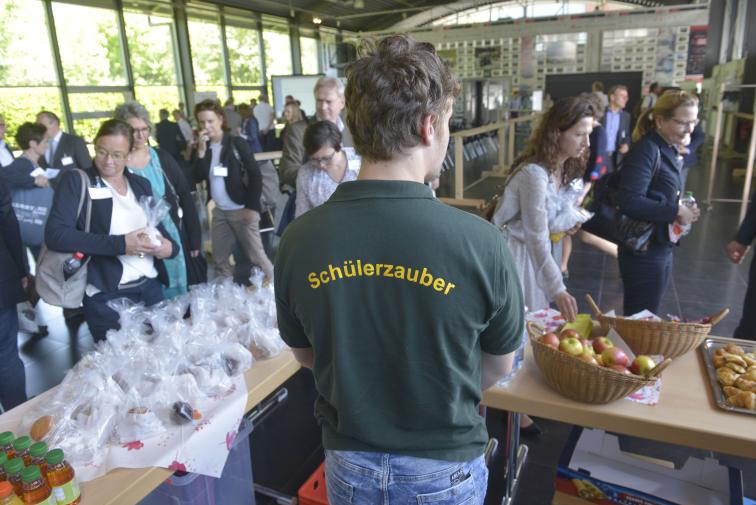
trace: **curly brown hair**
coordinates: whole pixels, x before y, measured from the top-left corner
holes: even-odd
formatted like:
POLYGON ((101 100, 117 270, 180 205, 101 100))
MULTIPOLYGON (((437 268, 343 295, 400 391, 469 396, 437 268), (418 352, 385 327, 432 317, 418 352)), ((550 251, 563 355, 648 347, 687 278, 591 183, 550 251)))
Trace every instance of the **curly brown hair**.
MULTIPOLYGON (((548 111, 544 113, 536 127, 527 141, 524 149, 515 159, 512 166, 515 170, 526 163, 536 163, 543 166, 549 173, 553 173, 559 169, 558 163, 559 153, 559 137, 560 133, 567 131, 583 118, 590 117, 598 119, 596 99, 592 94, 584 93, 575 97, 568 97, 557 100, 548 111)), ((565 183, 582 176, 585 170, 589 153, 588 149, 584 154, 577 158, 570 158, 565 161, 563 167, 562 178, 565 183)))
POLYGON ((363 158, 378 161, 390 160, 396 155, 421 143, 420 127, 424 117, 430 116, 434 118, 434 124, 441 119, 453 100, 459 92, 459 84, 446 63, 439 57, 431 44, 419 42, 407 35, 393 35, 376 42, 370 39, 363 40, 363 56, 347 67, 346 102, 347 106, 346 119, 353 138, 355 149, 363 158))

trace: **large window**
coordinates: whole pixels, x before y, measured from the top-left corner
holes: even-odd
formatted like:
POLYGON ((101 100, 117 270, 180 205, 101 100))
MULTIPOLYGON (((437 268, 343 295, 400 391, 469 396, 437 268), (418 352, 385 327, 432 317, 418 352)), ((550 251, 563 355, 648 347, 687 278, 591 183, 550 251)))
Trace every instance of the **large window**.
POLYGON ((63 118, 61 98, 46 24, 44 6, 40 0, 0 0, 0 90, 0 111, 7 124, 6 140, 11 144, 15 143, 13 137, 19 125, 26 121, 34 121, 37 112, 43 109, 51 110, 63 118))
POLYGON ((176 68, 177 52, 172 20, 171 16, 125 11, 124 18, 127 38, 129 43, 129 49, 136 99, 147 108, 153 121, 157 122, 159 109, 164 108, 172 111, 182 101, 179 76, 176 68))
POLYGON ((91 142, 102 120, 111 116, 115 106, 125 100, 131 98, 128 88, 128 81, 117 11, 110 9, 53 2, 53 10, 64 75, 69 92, 69 101, 74 120, 73 125, 75 133, 91 142))
POLYGON ((228 50, 229 67, 231 74, 231 81, 233 85, 242 85, 246 86, 262 84, 261 59, 259 39, 257 29, 253 27, 243 27, 226 25, 226 38, 228 50))
POLYGON ((276 75, 292 75, 291 46, 288 27, 285 23, 264 22, 263 29, 263 36, 265 56, 265 61, 268 79, 268 96, 272 99, 272 83, 271 76, 276 75))
POLYGON ((228 92, 226 85, 220 24, 218 19, 189 18, 188 25, 192 59, 192 64, 197 92, 215 92, 221 100, 225 99, 228 92))
POLYGON ((302 73, 305 75, 311 75, 318 74, 320 71, 318 52, 318 40, 311 37, 300 37, 300 43, 301 61, 302 73))

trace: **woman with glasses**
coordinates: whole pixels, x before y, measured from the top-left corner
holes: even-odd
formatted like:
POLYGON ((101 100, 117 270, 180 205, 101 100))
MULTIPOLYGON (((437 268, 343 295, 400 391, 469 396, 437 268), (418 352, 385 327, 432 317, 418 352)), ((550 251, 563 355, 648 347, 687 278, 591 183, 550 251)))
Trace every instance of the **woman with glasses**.
POLYGON ((305 132, 303 142, 308 161, 299 169, 296 184, 296 204, 295 217, 298 217, 309 210, 326 202, 334 192, 339 184, 356 179, 359 172, 360 160, 352 148, 341 148, 342 135, 337 126, 329 121, 319 121, 308 126, 305 132))
POLYGON ((265 281, 272 281, 273 267, 264 250, 259 229, 262 187, 262 174, 245 139, 228 134, 224 112, 219 103, 213 100, 204 100, 195 106, 195 114, 199 127, 197 149, 193 168, 197 182, 207 181, 209 194, 215 205, 212 216, 211 235, 215 268, 219 277, 233 277, 233 269, 229 258, 237 242, 250 264, 258 266, 263 272, 265 281))
POLYGON ((48 248, 54 251, 83 254, 87 265, 87 285, 83 302, 84 316, 95 342, 104 340, 108 330, 119 328, 118 314, 107 305, 110 300, 124 298, 150 306, 164 299, 161 285, 168 285, 169 279, 164 259, 175 258, 179 251, 179 244, 173 241, 163 224, 158 225, 160 245, 154 245, 145 231, 148 219, 139 203, 141 197, 154 195, 149 181, 126 170, 127 159, 133 145, 133 129, 128 123, 112 118, 101 125, 94 140, 95 150, 94 166, 85 171, 87 175, 85 202, 80 214, 79 205, 83 182, 79 171, 72 170, 64 173, 58 185, 45 231, 45 241, 48 248), (89 231, 85 231, 88 202, 91 206, 89 231))
POLYGON ((674 242, 670 238, 669 224, 689 225, 698 219, 701 210, 680 203, 683 184, 681 171, 683 162, 676 147, 689 143, 691 134, 698 123, 698 101, 696 97, 682 91, 669 91, 658 98, 653 106, 645 111, 640 117, 633 133, 633 145, 623 161, 619 179, 619 207, 621 212, 632 218, 653 223, 654 228, 647 251, 638 254, 628 247, 619 245, 618 258, 624 293, 624 314, 628 316, 646 309, 656 313, 670 280, 674 242))
POLYGON ((118 106, 115 111, 115 118, 125 121, 133 128, 134 134, 133 146, 127 161, 127 171, 145 178, 150 182, 153 194, 156 199, 164 199, 170 206, 170 213, 162 222, 172 240, 179 245, 181 254, 164 262, 169 278, 169 284, 163 288, 164 297, 171 298, 187 292, 188 286, 207 281, 206 264, 201 255, 201 227, 189 184, 174 158, 164 150, 149 146, 149 139, 153 126, 147 111, 139 102, 129 101, 118 106))

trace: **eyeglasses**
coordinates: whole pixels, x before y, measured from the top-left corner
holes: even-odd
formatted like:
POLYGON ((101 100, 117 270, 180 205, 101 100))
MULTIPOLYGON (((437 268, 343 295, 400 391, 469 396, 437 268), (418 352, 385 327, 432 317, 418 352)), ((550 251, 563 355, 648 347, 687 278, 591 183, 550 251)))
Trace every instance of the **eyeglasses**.
POLYGON ((310 160, 314 163, 321 165, 327 164, 331 162, 337 153, 339 151, 335 151, 329 156, 328 156, 320 158, 311 157, 310 160))
POLYGON ((698 119, 691 121, 684 121, 674 118, 669 118, 675 123, 682 128, 694 128, 698 125, 700 121, 698 119))
POLYGON ((134 128, 133 130, 135 135, 147 135, 149 134, 151 130, 150 127, 146 127, 142 128, 138 128, 140 129, 134 128))
POLYGON ((112 152, 112 153, 100 148, 95 148, 95 156, 106 160, 109 156, 114 162, 120 162, 126 159, 127 154, 119 152, 112 152))

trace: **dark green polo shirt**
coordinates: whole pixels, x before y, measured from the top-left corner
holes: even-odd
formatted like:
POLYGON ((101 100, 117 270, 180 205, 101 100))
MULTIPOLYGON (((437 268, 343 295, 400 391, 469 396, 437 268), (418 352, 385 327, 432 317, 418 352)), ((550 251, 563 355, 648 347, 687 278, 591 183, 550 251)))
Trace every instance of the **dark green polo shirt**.
POLYGON ((477 413, 481 395, 481 352, 502 355, 516 350, 522 335, 524 311, 521 290, 512 259, 500 232, 486 221, 437 201, 428 187, 414 182, 369 180, 343 183, 325 204, 302 215, 287 227, 276 257, 275 282, 279 327, 283 338, 291 347, 314 348, 314 375, 319 395, 314 410, 322 428, 325 449, 386 452, 451 461, 464 461, 479 457, 488 438, 483 418, 477 413))

